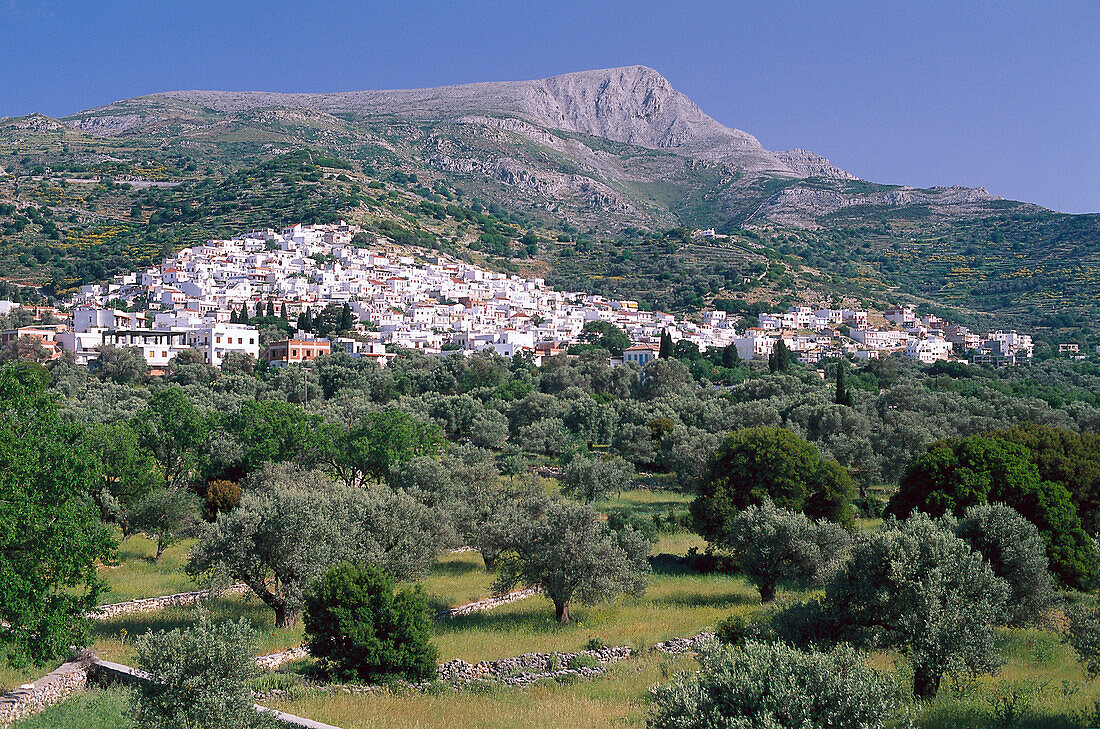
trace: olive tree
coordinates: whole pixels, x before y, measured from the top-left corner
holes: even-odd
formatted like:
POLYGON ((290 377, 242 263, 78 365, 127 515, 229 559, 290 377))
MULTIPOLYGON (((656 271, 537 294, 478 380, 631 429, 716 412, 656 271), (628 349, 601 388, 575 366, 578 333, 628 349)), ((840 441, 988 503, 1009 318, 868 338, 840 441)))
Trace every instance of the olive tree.
POLYGON ((254 659, 255 632, 246 620, 214 624, 205 612, 200 612, 196 623, 186 628, 146 633, 136 639, 137 666, 153 679, 141 683, 137 698, 137 725, 143 729, 176 729, 180 727, 206 727, 210 729, 255 729, 277 726, 273 716, 258 712, 253 703, 248 681, 260 674, 254 659))
MULTIPOLYGON (((857 537, 851 558, 828 580, 822 602, 794 607, 809 624, 802 627, 821 639, 848 640, 858 645, 897 650, 906 656, 913 668, 913 694, 920 699, 935 697, 944 673, 965 668, 970 671, 994 670, 999 664, 993 628, 1001 616, 1010 591, 1006 581, 996 576, 984 558, 943 524, 920 512, 903 521, 888 520, 879 531, 857 537)), ((778 635, 789 640, 792 622, 777 620, 778 635)))
POLYGON ((629 485, 634 475, 634 466, 619 456, 605 457, 598 455, 577 455, 565 466, 562 473, 562 493, 586 502, 600 501, 611 493, 620 492, 629 485))
POLYGON ((969 508, 958 525, 956 533, 989 562, 994 574, 1006 580, 1010 587, 1010 597, 1006 606, 1006 622, 1015 626, 1034 622, 1055 602, 1055 591, 1044 544, 1037 528, 1012 508, 1001 504, 983 504, 969 508))
POLYGON ((279 485, 266 492, 245 494, 236 510, 218 514, 217 521, 206 529, 191 555, 187 569, 194 576, 220 574, 244 583, 276 612, 276 623, 282 628, 296 623, 303 595, 310 582, 335 563, 346 561, 377 563, 399 579, 415 579, 423 576, 436 549, 431 512, 403 492, 334 487, 326 492, 279 485))
POLYGON ((518 585, 539 585, 554 604, 557 619, 561 624, 570 622, 570 605, 575 598, 585 603, 599 602, 621 594, 642 595, 647 587, 649 540, 629 527, 613 533, 590 505, 559 501, 549 503, 546 508, 508 525, 510 532, 500 529, 498 533, 503 542, 499 576, 494 585, 496 592, 502 593, 518 585))
POLYGON ((168 488, 159 488, 150 492, 128 510, 126 517, 127 524, 132 530, 142 532, 155 541, 157 546, 154 561, 159 561, 166 547, 177 542, 182 538, 187 527, 195 521, 198 509, 198 498, 188 491, 168 488))
POLYGON ((779 643, 768 644, 749 642, 739 649, 722 646, 713 641, 702 646, 697 654, 701 669, 694 673, 683 673, 671 683, 654 687, 651 693, 653 705, 648 724, 653 729, 706 729, 804 727, 819 729, 880 729, 886 726, 898 708, 896 685, 891 677, 868 667, 863 657, 851 647, 842 646, 829 653, 801 650, 779 643))
POLYGON ((850 536, 841 526, 824 521, 814 521, 800 513, 779 509, 768 500, 759 505, 751 506, 737 514, 726 526, 724 538, 720 543, 735 554, 743 572, 758 588, 763 602, 775 601, 777 584, 784 579, 812 579, 821 577, 844 555, 850 543, 850 536))

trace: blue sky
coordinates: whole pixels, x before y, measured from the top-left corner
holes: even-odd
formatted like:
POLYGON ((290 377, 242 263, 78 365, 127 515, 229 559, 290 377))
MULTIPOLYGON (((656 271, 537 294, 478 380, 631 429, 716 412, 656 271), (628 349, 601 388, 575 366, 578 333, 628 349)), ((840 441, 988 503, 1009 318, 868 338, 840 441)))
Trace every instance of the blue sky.
POLYGON ((417 87, 479 81, 536 78, 577 70, 636 64, 652 65, 718 121, 753 133, 770 149, 807 148, 866 179, 894 184, 987 186, 991 192, 1069 212, 1100 212, 1100 4, 1093 0, 1000 0, 862 1, 648 2, 644 0, 471 2, 406 0, 402 2, 179 0, 0 0, 0 117, 38 112, 59 116, 126 97, 172 89, 316 91, 417 87))

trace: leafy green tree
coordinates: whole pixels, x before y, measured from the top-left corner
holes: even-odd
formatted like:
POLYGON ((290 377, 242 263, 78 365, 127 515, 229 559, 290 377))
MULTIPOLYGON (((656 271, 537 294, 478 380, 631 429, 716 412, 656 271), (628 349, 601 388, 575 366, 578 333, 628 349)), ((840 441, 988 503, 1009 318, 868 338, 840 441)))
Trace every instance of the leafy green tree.
POLYGON ((813 580, 822 577, 844 557, 851 540, 848 534, 841 526, 825 521, 814 522, 803 514, 776 508, 768 499, 761 504, 749 506, 731 519, 725 527, 724 536, 720 544, 733 552, 739 563, 742 571, 759 589, 762 602, 774 602, 779 581, 789 579, 813 580))
POLYGON ((198 467, 198 456, 210 433, 210 423, 195 407, 179 387, 169 387, 155 393, 148 402, 147 406, 136 414, 131 424, 137 436, 140 446, 148 452, 157 463, 168 485, 174 488, 185 487, 198 467))
POLYGON ((1100 534, 1100 436, 1091 432, 1078 432, 1031 423, 1025 423, 1008 430, 995 433, 996 437, 1025 446, 1038 470, 1041 480, 1063 484, 1069 491, 1082 525, 1086 532, 1093 535, 1100 534))
POLYGON ((780 643, 766 644, 749 642, 737 650, 710 642, 699 649, 700 671, 693 673, 683 673, 671 683, 657 686, 651 692, 653 707, 647 724, 654 729, 767 729, 785 727, 812 727, 816 729, 884 729, 899 708, 896 685, 890 676, 867 667, 864 657, 850 647, 842 646, 829 653, 802 651, 780 643))
POLYGON ((613 534, 590 505, 567 502, 552 502, 544 511, 509 525, 510 535, 502 529, 495 530, 502 540, 499 575, 493 587, 500 594, 518 585, 539 585, 553 602, 558 623, 570 622, 570 605, 575 598, 585 603, 604 601, 623 593, 641 596, 647 587, 649 540, 629 527, 613 534))
POLYGON ((1062 584, 1079 589, 1087 589, 1096 575, 1095 545, 1081 526, 1068 490, 1061 484, 1042 480, 1027 447, 989 436, 972 436, 961 440, 936 442, 929 446, 927 451, 912 461, 903 475, 899 489, 887 506, 887 514, 903 517, 918 509, 937 517, 948 512, 960 518, 968 507, 984 503, 1003 503, 1013 508, 1037 527, 1045 543, 1051 568, 1062 584))
POLYGON ((710 541, 721 541, 727 523, 737 512, 767 499, 781 509, 804 512, 810 517, 845 523, 852 519, 850 501, 854 493, 854 486, 846 471, 833 461, 823 459, 816 447, 786 429, 764 427, 738 430, 727 435, 709 461, 707 469, 698 480, 698 494, 691 507, 699 533, 710 541))
POLYGON ((580 455, 570 460, 563 470, 561 488, 563 494, 588 503, 602 500, 612 493, 620 492, 628 487, 634 475, 634 466, 619 456, 606 457, 597 455, 580 455))
POLYGON ((226 418, 225 427, 241 445, 246 473, 253 470, 268 462, 307 461, 315 449, 317 429, 321 426, 321 418, 288 403, 275 400, 251 400, 244 402, 239 411, 226 418))
POLYGON ((54 399, 47 389, 45 369, 31 365, 0 366, 0 645, 6 646, 7 659, 18 666, 29 660, 38 664, 61 655, 71 645, 83 642, 87 626, 84 614, 95 605, 104 586, 98 576, 97 563, 109 561, 115 546, 90 495, 101 487, 102 477, 97 459, 82 443, 79 429, 59 417, 54 399))
POLYGON ((613 357, 621 357, 624 349, 628 348, 631 344, 631 340, 627 334, 612 323, 596 319, 585 324, 579 337, 580 341, 607 350, 613 357))
POLYGON ((256 640, 255 632, 246 620, 214 624, 207 613, 200 610, 196 624, 186 628, 146 633, 136 638, 137 667, 154 678, 141 684, 137 702, 137 725, 143 729, 181 729, 185 727, 203 727, 209 729, 266 729, 278 726, 272 715, 258 712, 253 704, 248 682, 260 674, 253 658, 256 640))
POLYGON ((698 344, 684 338, 676 342, 673 351, 673 357, 677 359, 692 362, 700 359, 701 355, 698 344))
POLYGON ((102 465, 100 482, 91 495, 99 509, 103 522, 116 521, 122 526, 124 535, 130 532, 126 519, 127 510, 149 492, 164 485, 164 480, 153 458, 139 444, 137 435, 125 421, 112 424, 91 423, 83 431, 83 443, 98 459, 102 465))
MULTIPOLYGON (((990 671, 1000 665, 993 627, 1002 617, 1010 586, 994 574, 988 563, 963 540, 925 514, 916 513, 904 521, 888 520, 879 531, 858 536, 851 558, 828 580, 818 616, 807 628, 820 638, 829 637, 875 648, 901 651, 913 668, 913 693, 919 700, 936 697, 943 674, 950 671, 990 671)), ((781 638, 791 638, 784 634, 783 619, 776 623, 781 638)))
POLYGON ((360 485, 370 481, 381 483, 393 464, 423 455, 437 455, 443 447, 445 441, 438 425, 421 422, 398 410, 369 413, 349 430, 327 426, 326 458, 341 480, 348 485, 360 485))
POLYGON ((1035 623, 1055 602, 1054 586, 1044 543, 1035 525, 1011 508, 1002 504, 982 504, 968 509, 955 532, 989 562, 995 574, 1008 582, 1011 591, 1007 606, 1007 622, 1016 625, 1035 623))
POLYGON ((394 580, 379 567, 343 562, 332 567, 312 584, 304 597, 305 612, 304 619, 305 634, 311 656, 318 659, 329 673, 341 679, 375 683, 398 679, 421 681, 435 677, 438 651, 431 642, 432 618, 425 595, 419 587, 397 589, 394 580))
POLYGON ((302 597, 309 584, 331 566, 343 560, 378 564, 401 580, 422 578, 436 549, 434 514, 403 492, 355 489, 333 485, 323 491, 276 484, 266 493, 246 493, 237 509, 219 514, 216 522, 206 529, 192 553, 186 571, 196 577, 219 574, 244 583, 275 612, 277 626, 284 627, 295 624, 302 605, 302 597))

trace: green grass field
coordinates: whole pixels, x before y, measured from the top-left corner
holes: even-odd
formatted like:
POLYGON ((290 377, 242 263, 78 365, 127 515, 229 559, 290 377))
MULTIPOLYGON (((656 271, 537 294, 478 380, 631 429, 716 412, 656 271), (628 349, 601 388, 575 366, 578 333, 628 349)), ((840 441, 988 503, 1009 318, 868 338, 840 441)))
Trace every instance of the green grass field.
POLYGON ((127 690, 119 688, 93 689, 86 694, 78 695, 50 708, 39 714, 29 717, 14 724, 15 729, 130 729, 134 726, 133 717, 133 707, 131 695, 127 690))
MULTIPOLYGON (((271 707, 350 729, 381 727, 436 729, 464 727, 644 727, 650 687, 696 665, 690 658, 674 658, 648 650, 659 640, 694 635, 733 613, 749 616, 762 612, 756 589, 739 576, 697 574, 678 569, 659 569, 652 573, 646 594, 640 597, 622 597, 603 605, 572 607, 573 623, 562 627, 555 622, 551 602, 539 595, 489 611, 438 622, 434 639, 443 661, 459 658, 473 662, 537 651, 577 651, 591 638, 634 648, 639 656, 612 666, 607 675, 591 681, 543 683, 523 689, 482 686, 455 692, 382 692, 369 696, 318 693, 299 686, 271 707)), ((1054 633, 1039 630, 1005 629, 998 632, 1005 665, 997 675, 945 680, 938 699, 919 705, 906 698, 907 717, 920 729, 995 729, 1001 727, 1077 729, 1100 726, 1100 679, 1089 680, 1069 647, 1054 633)), ((121 565, 103 572, 114 589, 108 601, 195 589, 182 572, 189 544, 174 545, 159 563, 150 562, 152 543, 133 536, 120 549, 121 565)), ((477 552, 440 555, 423 585, 434 607, 454 606, 490 595, 492 579, 477 552)), ((102 657, 126 663, 133 661, 133 638, 142 632, 185 626, 194 619, 195 608, 177 608, 96 622, 91 645, 102 657)), ((73 699, 17 727, 73 726, 79 729, 129 728, 130 704, 124 694, 95 692, 83 698, 73 699)), ((273 611, 252 595, 217 598, 206 606, 216 620, 248 618, 258 630, 258 654, 301 644, 302 628, 275 629, 273 611)), ((598 505, 604 512, 629 511, 649 516, 687 508, 688 495, 636 488, 598 505)), ((662 535, 653 552, 680 555, 707 546, 699 536, 683 532, 662 535)), ((907 666, 897 654, 873 653, 868 660, 876 669, 897 674, 900 685, 907 685, 907 666)), ((0 685, 11 687, 38 677, 49 669, 18 671, 0 667, 0 685)), ((794 586, 780 587, 780 601, 803 599, 810 593, 794 586)), ((309 659, 288 666, 286 671, 309 671, 309 659)), ((299 680, 290 675, 264 680, 294 684, 299 680)), ((875 528, 877 521, 860 522, 859 529, 875 528)))
POLYGON ((118 550, 118 565, 102 568, 100 575, 111 588, 100 596, 100 603, 105 604, 190 591, 199 589, 183 570, 194 540, 185 540, 166 549, 159 562, 152 561, 156 551, 155 542, 138 533, 121 541, 118 550))

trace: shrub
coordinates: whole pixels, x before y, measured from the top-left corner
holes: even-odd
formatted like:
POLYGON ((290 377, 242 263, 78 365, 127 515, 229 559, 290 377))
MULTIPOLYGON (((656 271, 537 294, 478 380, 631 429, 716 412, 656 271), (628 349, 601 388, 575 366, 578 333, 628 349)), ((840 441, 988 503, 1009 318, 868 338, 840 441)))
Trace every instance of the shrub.
POLYGON ((699 648, 701 670, 694 674, 682 674, 671 683, 655 687, 650 695, 654 704, 648 723, 654 729, 726 729, 730 727, 813 727, 817 729, 875 729, 884 727, 897 708, 896 688, 892 679, 867 667, 862 657, 851 647, 841 647, 830 653, 804 652, 780 643, 766 644, 751 642, 736 650, 713 643, 699 648))
POLYGON ((603 650, 608 647, 607 643, 599 637, 591 637, 585 644, 583 650, 588 651, 594 651, 603 650))
POLYGON ((305 597, 305 631, 310 652, 329 673, 340 678, 377 682, 401 678, 412 681, 425 680, 435 675, 437 651, 430 641, 432 618, 424 595, 420 588, 395 590, 395 580, 374 564, 364 566, 345 562, 333 567, 313 583, 305 597))
POLYGON ((227 512, 239 505, 241 498, 241 488, 236 482, 225 480, 214 480, 207 484, 204 500, 204 516, 209 521, 215 520, 219 512, 227 512))
POLYGON ((567 663, 567 669, 576 670, 584 668, 593 668, 599 666, 600 662, 596 657, 582 653, 574 656, 569 659, 567 663))
POLYGON ((642 535, 652 544, 656 543, 658 528, 653 519, 648 519, 637 513, 624 514, 620 513, 613 513, 608 516, 607 523, 611 530, 617 532, 623 531, 628 526, 642 535))
POLYGON ((1100 608, 1093 606, 1075 605, 1066 612, 1067 624, 1064 633, 1067 641, 1074 649, 1090 676, 1095 677, 1100 676, 1100 608))
POLYGON ((138 725, 147 729, 172 729, 201 726, 207 729, 246 729, 275 726, 274 718, 254 710, 248 682, 260 672, 253 659, 255 634, 248 621, 227 622, 215 625, 204 611, 200 611, 197 622, 188 628, 144 634, 136 640, 137 666, 157 679, 143 684, 138 695, 138 725))
POLYGON ((882 500, 872 496, 858 497, 852 501, 852 505, 859 517, 867 519, 882 518, 885 508, 885 504, 882 500))
POLYGON ((753 631, 749 624, 742 615, 731 615, 718 623, 715 628, 716 638, 722 645, 736 647, 743 647, 753 631))

